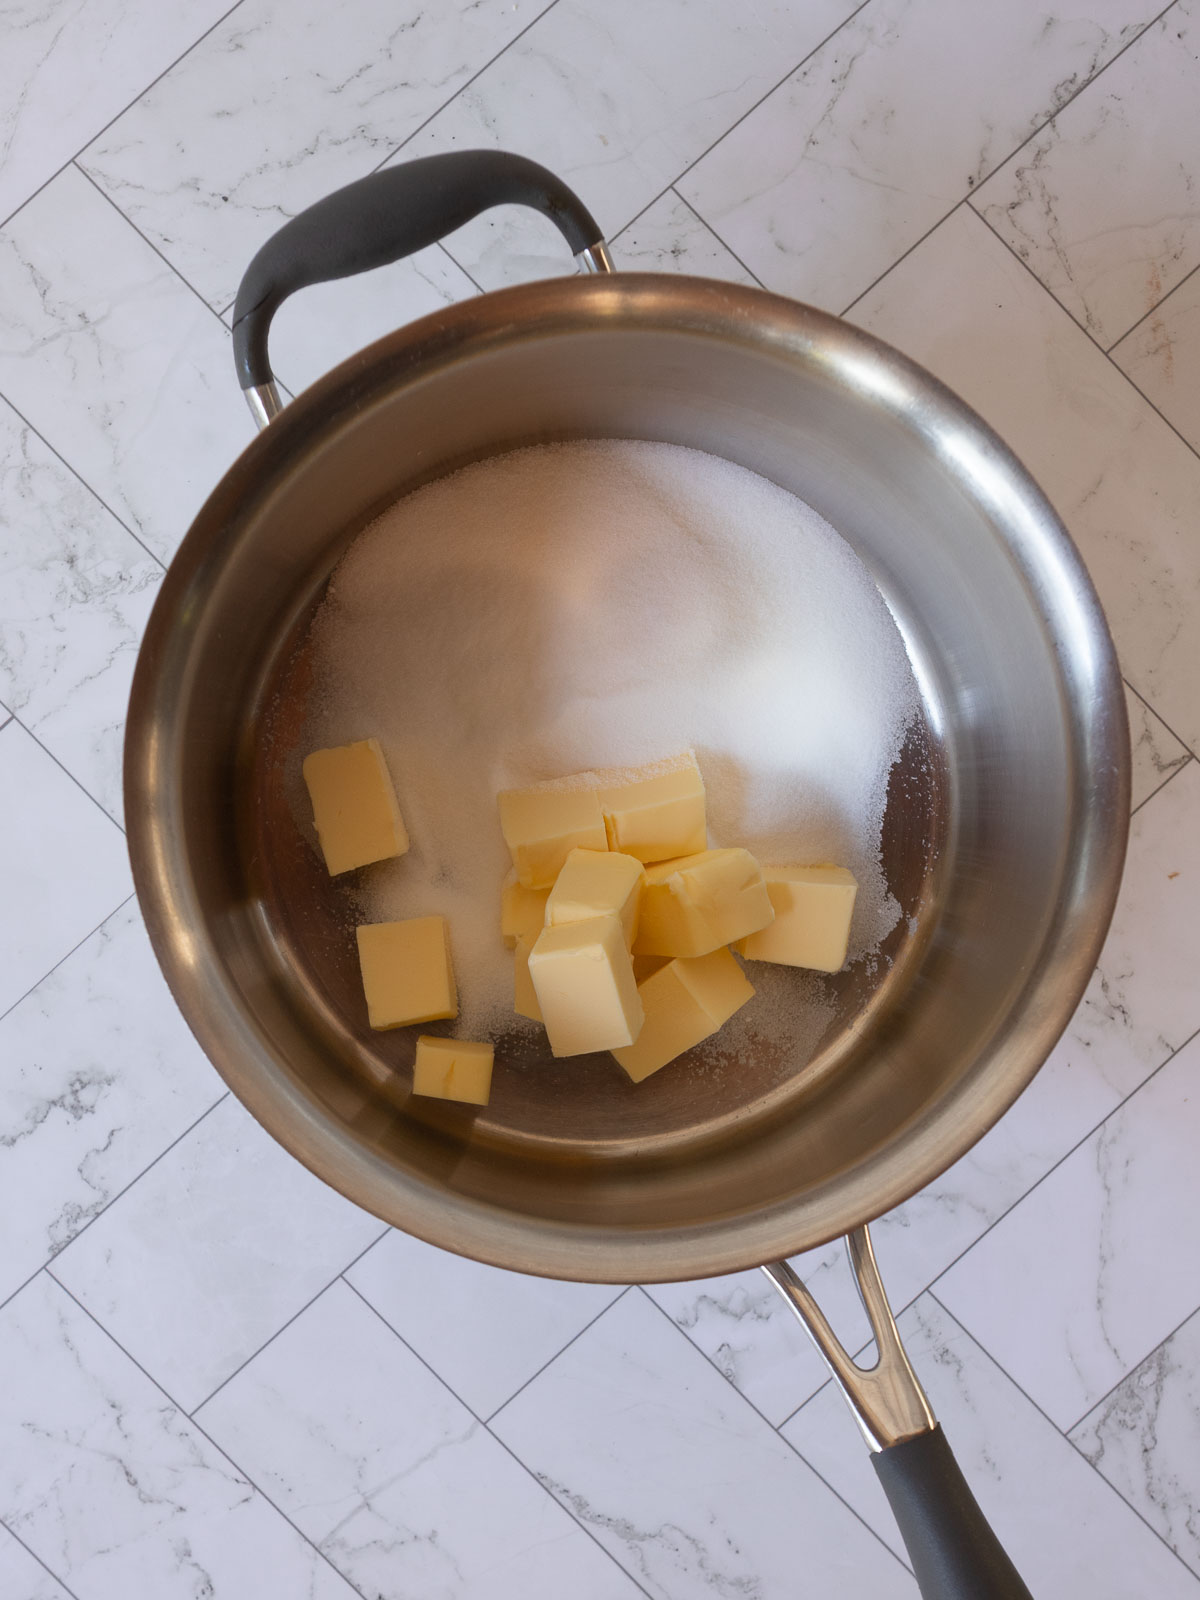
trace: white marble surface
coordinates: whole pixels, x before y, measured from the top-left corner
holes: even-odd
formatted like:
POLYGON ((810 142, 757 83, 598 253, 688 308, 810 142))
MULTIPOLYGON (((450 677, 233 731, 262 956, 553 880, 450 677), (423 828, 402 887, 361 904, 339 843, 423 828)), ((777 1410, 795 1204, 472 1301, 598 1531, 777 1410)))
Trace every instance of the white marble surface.
POLYGON ((1200 357, 1200 269, 1196 270, 1161 304, 1127 334, 1111 351, 1115 362, 1195 450, 1200 451, 1200 386, 1195 376, 1200 357))
POLYGON ((71 165, 0 230, 0 391, 100 498, 157 557, 169 558, 208 491, 251 436, 232 372, 228 333, 219 320, 77 168, 71 165))
POLYGON ((43 1274, 0 1312, 0 1359, 7 1379, 0 1394, 0 1518, 77 1594, 100 1600, 120 1600, 133 1594, 176 1598, 215 1594, 287 1593, 308 1600, 348 1600, 353 1591, 248 1480, 58 1285, 43 1274))
POLYGON ((121 818, 121 755, 125 710, 139 640, 162 575, 162 565, 131 535, 10 405, 0 400, 0 586, 4 592, 5 626, 0 641, 0 698, 118 822, 121 818))
POLYGON ((70 1600, 69 1593, 53 1576, 6 1528, 0 1527, 0 1591, 10 1600, 70 1600))
MULTIPOLYGON (((1135 816, 1118 910, 1084 1001, 1031 1089, 966 1158, 874 1228, 880 1262, 913 1354, 974 1486, 1037 1595, 1200 1599, 1200 1210, 1195 1171, 1200 1033, 1200 314, 1197 0, 1101 0, 1073 11, 1048 0, 790 0, 738 12, 713 0, 454 0, 443 6, 347 4, 28 0, 0 52, 0 422, 0 1593, 4 1600, 521 1599, 528 1595, 709 1597, 916 1595, 861 1440, 800 1327, 762 1274, 631 1289, 510 1277, 397 1235, 322 1186, 261 1133, 200 1055, 157 972, 136 907, 120 826, 119 739, 134 649, 164 569, 198 504, 253 433, 233 375, 226 315, 247 260, 284 217, 390 159, 475 144, 516 148, 563 172, 610 231, 618 266, 760 283, 841 311, 923 361, 976 405, 1026 460, 1064 516, 1107 605, 1128 686, 1135 816)), ((570 269, 567 247, 545 223, 498 211, 406 262, 296 295, 275 321, 271 355, 292 393, 390 328, 500 283, 570 269)), ((796 1260, 851 1349, 867 1328, 838 1244, 796 1260)))
POLYGON ((189 1410, 200 1404, 269 1338, 382 1233, 381 1223, 319 1182, 262 1132, 236 1100, 227 1096, 54 1260, 52 1272, 176 1401, 189 1410))
POLYGON ((963 5, 960 0, 873 0, 687 174, 679 189, 766 286, 837 312, 845 308, 1046 120, 1158 12, 1153 0, 1107 0, 1068 14, 1047 4, 963 5))
POLYGON ((1200 1258, 1200 1214, 1194 1204, 1195 1152, 1200 1132, 1200 1099, 1195 1092, 1200 1042, 1185 1046, 941 1279, 936 1290, 948 1308, 969 1330, 977 1329, 996 1359, 1062 1429, 1071 1427, 1176 1328, 1192 1308, 1193 1286, 1188 1270, 1168 1271, 1153 1241, 1169 1241, 1172 1260, 1188 1263, 1200 1258))
POLYGON ((158 970, 135 903, 129 900, 0 1020, 0 1122, 4 1152, 0 1164, 0 1302, 72 1240, 227 1091, 186 1028, 158 970))
POLYGON ((272 1498, 361 1593, 390 1599, 508 1594, 552 1600, 571 1588, 600 1600, 631 1600, 637 1590, 581 1527, 542 1492, 532 1475, 347 1285, 338 1281, 197 1413, 200 1424, 261 1482, 272 1498))
POLYGON ((15 718, 0 730, 0 904, 0 1015, 9 1010, 79 943, 88 937, 133 890, 122 835, 118 827, 15 718))
POLYGON ((19 0, 3 13, 4 48, 0 58, 0 218, 7 217, 100 131, 229 9, 228 0, 176 0, 168 6, 152 0, 71 0, 67 5, 48 0, 19 0))
POLYGON ((1194 1313, 1071 1430, 1070 1438, 1089 1460, 1199 1576, 1200 1572, 1200 1524, 1194 1480, 1195 1466, 1200 1449, 1200 1312, 1194 1313))
POLYGON ((1117 61, 976 191, 971 201, 1054 295, 1106 349, 1110 347, 1200 263, 1200 192, 1194 176, 1200 163, 1200 118, 1195 114, 1200 85, 1200 10, 1194 0, 1180 0, 1117 61))
POLYGON ((1127 687, 1126 702, 1130 726, 1132 757, 1132 804, 1135 809, 1142 804, 1179 770, 1191 757, 1186 747, 1162 722, 1145 702, 1127 687))
POLYGON ((674 189, 667 191, 643 211, 613 239, 613 252, 619 269, 635 271, 667 271, 722 279, 754 286, 758 281, 703 220, 674 189))
POLYGON ((565 1283, 509 1273, 447 1253, 392 1230, 345 1273, 346 1280, 475 1413, 486 1420, 622 1293, 619 1287, 581 1283, 565 1283))

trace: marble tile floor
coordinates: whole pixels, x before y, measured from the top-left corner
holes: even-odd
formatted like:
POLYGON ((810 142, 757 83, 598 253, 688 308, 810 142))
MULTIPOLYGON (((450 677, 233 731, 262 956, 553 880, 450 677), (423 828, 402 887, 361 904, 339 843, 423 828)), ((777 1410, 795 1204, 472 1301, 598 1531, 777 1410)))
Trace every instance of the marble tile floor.
MULTIPOLYGON (((801 1332, 761 1275, 628 1289, 521 1279, 398 1236, 320 1184, 258 1129, 200 1054, 159 977, 137 910, 122 837, 120 754, 124 708, 141 628, 188 519, 252 432, 230 365, 228 314, 242 266, 281 220, 335 186, 412 155, 489 144, 532 154, 573 182, 610 235, 617 264, 754 282, 842 314, 898 345, 962 393, 1013 444, 1060 509, 1094 574, 1122 657, 1133 741, 1134 809, 1128 866, 1113 927, 1083 1004, 1031 1090, 967 1157, 874 1230, 911 1352, 978 1494, 1038 1599, 1200 1600, 1200 763, 1200 0, 1095 0, 1081 11, 1050 0, 796 0, 736 8, 709 0, 240 1, 34 0, 7 20, 0 72, 0 1365, 0 1587, 1 1600, 551 1597, 913 1597, 916 1587, 856 1430, 801 1332)), ((277 370, 290 393, 389 327, 485 289, 566 269, 552 229, 500 210, 406 262, 289 303, 273 335, 277 370)), ((839 1251, 834 1246, 797 1261, 852 1346, 866 1333, 839 1251)))

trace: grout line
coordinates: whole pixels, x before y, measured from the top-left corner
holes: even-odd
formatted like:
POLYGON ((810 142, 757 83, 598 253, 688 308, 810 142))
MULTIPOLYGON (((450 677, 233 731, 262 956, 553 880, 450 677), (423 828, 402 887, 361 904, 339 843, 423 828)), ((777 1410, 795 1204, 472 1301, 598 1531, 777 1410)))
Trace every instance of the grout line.
POLYGON ((641 215, 671 190, 768 99, 778 91, 839 33, 851 23, 873 0, 864 0, 857 6, 772 85, 675 176, 673 180, 636 215, 641 215))
POLYGON ((897 266, 958 210, 972 199, 1000 169, 1013 159, 1063 113, 1070 104, 1089 88, 1177 4, 1179 0, 1170 0, 1169 4, 1136 33, 1097 71, 1079 85, 1068 98, 1030 132, 1024 140, 994 165, 930 228, 870 283, 859 292, 840 315, 845 316, 897 266))
MULTIPOLYGON (((0 1014, 0 1022, 33 994, 39 986, 85 944, 121 910, 135 899, 135 892, 131 892, 102 918, 100 922, 85 935, 36 980, 34 984, 0 1014)), ((15 718, 11 720, 15 726, 22 726, 15 718)))
POLYGON ((489 1427, 498 1415, 510 1404, 572 1345, 636 1286, 628 1285, 614 1295, 613 1299, 585 1324, 525 1381, 499 1406, 484 1420, 489 1427))
POLYGON ((1123 679, 1127 687, 1135 696, 1163 725, 1172 736, 1195 758, 1197 754, 1184 739, 1180 737, 1173 727, 1169 725, 1147 698, 1134 687, 1127 679, 1123 679))
POLYGON ((352 1267, 391 1230, 385 1225, 381 1232, 374 1238, 342 1269, 327 1281, 260 1345, 234 1369, 207 1395, 187 1413, 192 1419, 225 1387, 305 1312, 341 1277, 342 1273, 352 1267))
POLYGON ((520 30, 494 55, 459 85, 451 96, 427 116, 371 169, 371 173, 379 171, 402 149, 422 132, 433 120, 444 112, 458 98, 485 72, 558 5, 558 0, 551 0, 548 4, 520 30))
POLYGON ((1131 810, 1131 820, 1147 804, 1167 786, 1172 780, 1194 762, 1195 758, 1188 754, 1180 764, 1160 782, 1156 788, 1131 810))
POLYGON ((151 1161, 109 1198, 99 1210, 73 1235, 71 1239, 51 1256, 0 1304, 0 1310, 6 1305, 44 1270, 48 1272, 51 1263, 64 1253, 126 1193, 177 1145, 191 1133, 206 1117, 229 1097, 231 1091, 225 1090, 213 1103, 164 1147, 151 1161))
POLYGON ((548 1366, 554 1365, 564 1350, 570 1350, 576 1340, 580 1338, 614 1307, 617 1302, 626 1297, 635 1287, 634 1283, 628 1283, 618 1294, 614 1294, 613 1299, 601 1310, 586 1322, 578 1332, 571 1334, 571 1338, 556 1350, 548 1362, 543 1362, 536 1373, 531 1373, 519 1389, 512 1390, 512 1394, 488 1416, 483 1420, 490 1427, 507 1404, 511 1406, 518 1394, 523 1394, 530 1385, 534 1378, 540 1378, 548 1366))
POLYGON ((1182 277, 1164 296, 1121 335, 1106 348, 1106 353, 1112 355, 1119 345, 1150 318, 1160 312, 1165 304, 1194 277, 1200 272, 1200 263, 1182 277))
POLYGON ((1028 1403, 1127 1507, 1194 1578, 1196 1574, 1143 1514, 1089 1459, 1065 1430, 1048 1415, 1043 1408, 1011 1374, 962 1320, 957 1316, 930 1290, 929 1297, 948 1319, 965 1333, 997 1371, 1011 1383, 1028 1403))
POLYGON ((710 222, 700 214, 692 204, 672 185, 671 191, 712 237, 738 264, 758 286, 766 290, 766 286, 741 257, 720 235, 710 222))
POLYGON ((125 1356, 168 1401, 174 1410, 184 1417, 221 1457, 237 1470, 263 1499, 331 1569, 359 1594, 363 1593, 297 1525, 292 1519, 258 1484, 174 1398, 98 1319, 47 1267, 45 1273, 125 1356))
POLYGON ((437 246, 458 271, 463 274, 480 294, 485 292, 482 286, 474 276, 451 252, 443 240, 438 240, 437 246))
MULTIPOLYGON (((1154 1079, 1189 1045, 1200 1036, 1198 1027, 1117 1103, 1015 1201, 943 1268, 939 1271, 922 1292, 930 1291, 937 1284, 1006 1217, 1029 1197, 1061 1166, 1068 1160, 1154 1079)), ((907 1310, 920 1295, 914 1295, 901 1311, 907 1310)))
POLYGON ((12 400, 7 393, 0 392, 0 400, 9 407, 25 427, 40 440, 46 448, 78 482, 129 535, 160 568, 165 572, 167 563, 149 547, 139 533, 120 515, 112 508, 104 498, 82 475, 79 471, 12 400))
POLYGON ((862 289, 838 315, 846 318, 852 309, 856 306, 896 268, 913 253, 968 202, 965 195, 917 239, 882 272, 862 289))
POLYGON ((774 1431, 779 1430, 752 1399, 722 1370, 708 1353, 680 1327, 666 1310, 648 1291, 648 1285, 637 1285, 640 1291, 646 1299, 668 1322, 679 1335, 687 1340, 689 1344, 760 1418, 769 1427, 774 1431))
POLYGON ((41 1557, 13 1528, 5 1518, 0 1517, 0 1524, 9 1534, 47 1573, 60 1588, 73 1600, 78 1600, 75 1591, 69 1588, 65 1582, 48 1565, 41 1557))
POLYGON ((1144 393, 1076 316, 1037 276, 1030 266, 968 199, 967 208, 1021 266, 1038 286, 1070 320, 1108 364, 1160 419, 1194 457, 1200 460, 1200 452, 1175 426, 1151 398, 1144 393))
POLYGON ((1065 110, 1101 77, 1171 11, 1177 6, 1178 0, 1169 0, 1163 9, 1138 29, 1104 65, 1086 79, 1041 123, 1035 128, 1002 160, 996 163, 985 176, 972 186, 966 198, 978 193, 985 183, 1035 139, 1052 122, 1061 116, 1065 110))
POLYGON ((71 164, 105 202, 161 261, 175 279, 181 283, 219 323, 224 333, 229 336, 230 330, 224 321, 222 315, 184 275, 179 269, 124 211, 118 206, 116 202, 86 170, 75 160, 71 164))
POLYGON ((20 716, 14 713, 12 719, 43 751, 61 770, 116 829, 124 839, 127 835, 124 826, 113 817, 101 803, 66 766, 60 758, 47 746, 34 729, 24 722, 20 716))
MULTIPOLYGON (((569 1507, 564 1505, 546 1487, 528 1465, 490 1426, 491 1418, 484 1419, 453 1388, 448 1382, 395 1327, 372 1302, 347 1279, 343 1278, 345 1285, 393 1335, 431 1374, 495 1441, 532 1479, 541 1491, 551 1499, 650 1600, 649 1593, 618 1559, 601 1542, 593 1531, 576 1517, 569 1507)), ((579 1332, 582 1333, 602 1316, 628 1292, 627 1287, 579 1332)), ((542 1371, 579 1337, 578 1332, 538 1372, 542 1371)), ((492 1417, 498 1414, 501 1407, 492 1413, 492 1417)))
POLYGON ((1119 1379, 1103 1394, 1096 1399, 1076 1420, 1059 1430, 1068 1436, 1111 1398, 1121 1386, 1152 1358, 1191 1321, 1200 1314, 1200 1305, 1190 1311, 1119 1379))
POLYGON ((780 1431, 783 1425, 773 1425, 758 1406, 728 1377, 708 1354, 679 1326, 665 1309, 649 1294, 645 1285, 637 1286, 646 1300, 655 1308, 680 1337, 684 1338, 694 1351, 703 1358, 732 1390, 788 1448, 792 1450, 814 1475, 846 1508, 901 1566, 911 1572, 911 1568, 886 1543, 879 1534, 789 1439, 785 1438, 780 1431))
POLYGON ((130 101, 94 133, 90 135, 86 143, 33 191, 21 201, 11 214, 0 221, 0 228, 6 227, 16 215, 51 183, 168 74, 201 42, 224 23, 239 7, 241 0, 235 0, 234 4, 198 36, 154 78, 140 88, 130 101))

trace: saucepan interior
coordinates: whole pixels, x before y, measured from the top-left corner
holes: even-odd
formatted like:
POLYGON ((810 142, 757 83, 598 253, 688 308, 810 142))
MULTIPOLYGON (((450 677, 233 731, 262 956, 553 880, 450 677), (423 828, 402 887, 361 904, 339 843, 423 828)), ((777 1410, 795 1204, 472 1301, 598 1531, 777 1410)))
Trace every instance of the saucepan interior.
POLYGON ((1123 703, 1103 617, 1071 543, 1035 484, 972 413, 918 368, 840 321, 761 293, 699 280, 625 274, 610 279, 560 280, 486 296, 382 340, 304 394, 246 452, 203 508, 164 584, 138 664, 127 743, 127 809, 136 881, 155 946, 180 1004, 209 1055, 260 1122, 320 1176, 394 1224, 443 1246, 514 1269, 597 1280, 666 1279, 727 1271, 815 1245, 899 1202, 949 1164, 992 1124, 1036 1072, 1081 993, 1109 916, 1121 866, 1128 784, 1123 703), (816 507, 872 571, 906 641, 924 706, 893 775, 883 836, 884 867, 903 914, 875 964, 860 963, 828 984, 822 1031, 787 1049, 771 1038, 702 1068, 684 1063, 633 1089, 606 1058, 554 1062, 517 1047, 488 1108, 476 1114, 409 1097, 410 1032, 371 1034, 361 1007, 346 909, 291 821, 281 773, 298 725, 279 709, 281 683, 303 689, 303 627, 345 545, 374 514, 407 490, 473 460, 539 440, 599 437, 659 440, 705 449, 761 473, 816 507))

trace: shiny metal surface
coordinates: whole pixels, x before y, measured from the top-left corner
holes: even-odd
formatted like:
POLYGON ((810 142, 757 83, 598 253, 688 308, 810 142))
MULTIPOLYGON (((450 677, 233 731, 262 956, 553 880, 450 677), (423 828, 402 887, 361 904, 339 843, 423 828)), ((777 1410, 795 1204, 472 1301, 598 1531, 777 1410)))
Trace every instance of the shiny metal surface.
POLYGON ((1108 923, 1121 871, 1128 806, 1127 734, 1119 679, 1100 608, 1073 546, 1036 485, 977 417, 920 369, 844 322, 760 292, 704 280, 622 273, 544 281, 449 307, 361 352, 298 398, 247 449, 201 510, 161 588, 135 675, 126 746, 126 804, 137 889, 163 970, 201 1044, 254 1115, 317 1174, 378 1215, 441 1246, 520 1271, 619 1282, 702 1276, 782 1259, 880 1215, 944 1170, 1002 1114, 1044 1060, 1083 990, 1108 923), (592 436, 655 438, 723 454, 801 495, 841 531, 872 571, 905 637, 924 698, 924 718, 893 777, 883 841, 885 867, 904 914, 874 974, 859 966, 830 984, 835 1020, 810 1051, 755 1050, 706 1074, 686 1060, 635 1089, 605 1058, 514 1060, 496 1075, 493 1103, 480 1114, 410 1098, 411 1030, 373 1036, 358 992, 351 924, 287 812, 284 770, 297 730, 279 686, 304 687, 299 636, 339 555, 358 529, 397 495, 474 459, 537 440, 592 436))
POLYGON ((243 390, 246 400, 257 429, 261 431, 275 417, 283 410, 283 402, 274 379, 265 384, 255 385, 243 390))
POLYGON ((616 269, 605 240, 599 240, 597 243, 576 254, 575 259, 578 269, 586 274, 612 273, 616 269))
POLYGON ((871 1450, 877 1452, 933 1429, 937 1420, 903 1348, 874 1255, 868 1227, 864 1224, 849 1232, 846 1241, 850 1262, 876 1344, 877 1360, 871 1369, 858 1365, 841 1344, 809 1290, 786 1260, 762 1267, 807 1330, 835 1378, 860 1427, 871 1450))

